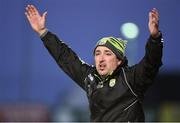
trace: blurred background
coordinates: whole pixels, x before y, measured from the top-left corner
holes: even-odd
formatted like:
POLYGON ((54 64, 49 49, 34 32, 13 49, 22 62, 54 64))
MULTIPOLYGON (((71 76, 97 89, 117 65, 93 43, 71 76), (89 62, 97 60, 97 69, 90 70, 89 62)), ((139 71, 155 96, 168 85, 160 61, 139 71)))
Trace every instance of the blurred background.
POLYGON ((45 48, 42 42, 36 33, 31 28, 24 14, 25 8, 28 4, 33 4, 39 9, 40 13, 48 12, 46 24, 47 28, 65 42, 86 62, 90 64, 94 64, 92 51, 97 41, 101 38, 107 36, 114 36, 129 40, 126 53, 129 60, 129 66, 138 63, 144 54, 144 47, 149 36, 148 23, 148 17, 149 11, 153 8, 158 8, 160 15, 160 30, 162 31, 164 40, 163 59, 163 64, 154 84, 147 92, 145 98, 144 105, 146 121, 180 121, 180 98, 179 94, 180 80, 180 34, 179 30, 180 26, 180 0, 150 0, 152 1, 139 0, 66 0, 0 0, 0 29, 1 27, 0 39, 0 121, 89 121, 89 116, 88 103, 85 92, 70 79, 58 66, 45 48))

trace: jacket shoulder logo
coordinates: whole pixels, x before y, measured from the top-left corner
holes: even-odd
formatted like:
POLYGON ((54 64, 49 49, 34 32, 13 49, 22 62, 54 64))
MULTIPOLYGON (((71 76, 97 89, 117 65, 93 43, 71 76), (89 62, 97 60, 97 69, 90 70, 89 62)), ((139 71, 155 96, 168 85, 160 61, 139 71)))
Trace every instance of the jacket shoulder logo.
POLYGON ((111 79, 109 82, 109 86, 112 87, 114 87, 116 83, 116 79, 111 79))

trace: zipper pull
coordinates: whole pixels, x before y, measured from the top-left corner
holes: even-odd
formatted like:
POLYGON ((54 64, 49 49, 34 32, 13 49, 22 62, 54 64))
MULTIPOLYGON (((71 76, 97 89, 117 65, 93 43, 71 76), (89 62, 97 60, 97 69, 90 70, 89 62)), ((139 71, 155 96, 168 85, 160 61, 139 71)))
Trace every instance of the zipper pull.
POLYGON ((97 88, 103 88, 103 83, 105 82, 102 81, 98 83, 97 88))

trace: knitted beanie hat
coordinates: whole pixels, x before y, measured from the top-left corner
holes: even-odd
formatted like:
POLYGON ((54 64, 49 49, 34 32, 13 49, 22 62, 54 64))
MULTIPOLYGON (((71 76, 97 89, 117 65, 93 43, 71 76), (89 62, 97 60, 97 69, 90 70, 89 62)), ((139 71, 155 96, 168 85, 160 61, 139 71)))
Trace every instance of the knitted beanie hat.
POLYGON ((101 39, 97 42, 95 49, 94 47, 94 54, 96 49, 98 46, 104 46, 108 48, 116 55, 118 59, 123 60, 125 56, 125 50, 127 42, 126 40, 123 40, 119 38, 113 37, 105 37, 101 39))

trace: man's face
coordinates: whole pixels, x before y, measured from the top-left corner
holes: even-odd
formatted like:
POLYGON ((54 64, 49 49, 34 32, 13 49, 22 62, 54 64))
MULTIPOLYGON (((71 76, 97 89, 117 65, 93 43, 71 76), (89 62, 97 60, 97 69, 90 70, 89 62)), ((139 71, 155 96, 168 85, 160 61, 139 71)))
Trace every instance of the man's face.
POLYGON ((95 65, 98 72, 101 76, 104 76, 110 73, 116 69, 118 65, 119 66, 120 65, 122 61, 118 59, 117 58, 115 54, 108 48, 104 46, 98 46, 95 51, 95 65))

